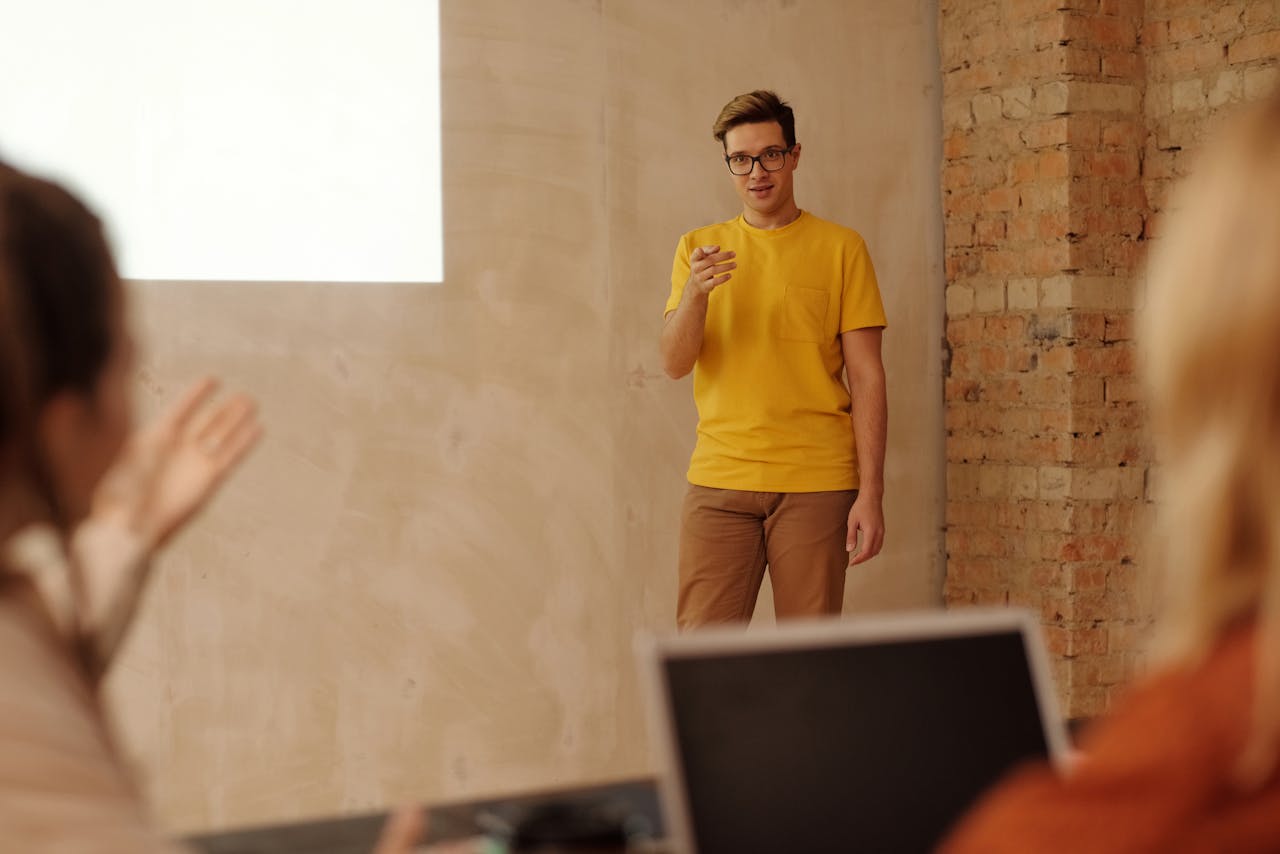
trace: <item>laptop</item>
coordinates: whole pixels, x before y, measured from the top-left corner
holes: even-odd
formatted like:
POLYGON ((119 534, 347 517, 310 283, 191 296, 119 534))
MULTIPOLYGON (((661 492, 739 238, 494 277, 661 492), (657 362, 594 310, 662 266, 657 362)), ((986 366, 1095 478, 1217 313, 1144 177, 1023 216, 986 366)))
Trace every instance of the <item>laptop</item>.
POLYGON ((1014 767, 1028 760, 1047 759, 1061 765, 1069 741, 1057 707, 1038 621, 1031 612, 1014 609, 966 609, 786 624, 766 633, 722 628, 646 641, 640 653, 649 679, 650 713, 665 823, 673 850, 685 854, 924 852, 932 850, 985 789, 1014 767))

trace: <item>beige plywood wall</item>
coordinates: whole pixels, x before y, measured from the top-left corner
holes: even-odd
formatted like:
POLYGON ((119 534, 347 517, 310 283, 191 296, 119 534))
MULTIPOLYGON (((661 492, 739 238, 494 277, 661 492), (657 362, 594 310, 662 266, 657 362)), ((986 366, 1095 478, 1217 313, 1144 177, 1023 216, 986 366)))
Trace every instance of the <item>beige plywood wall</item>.
POLYGON ((644 774, 650 765, 632 644, 636 633, 673 625, 676 522, 695 421, 690 383, 663 377, 656 347, 673 249, 681 232, 738 211, 709 123, 736 92, 774 86, 795 105, 805 156, 796 184, 800 206, 861 230, 878 266, 892 328, 885 339, 891 410, 886 507, 889 539, 883 556, 850 576, 847 611, 933 605, 939 600, 942 480, 939 102, 934 3, 869 0, 539 0, 442 0, 445 280, 442 285, 137 283, 134 316, 145 350, 138 386, 144 410, 175 393, 185 380, 210 369, 260 397, 269 437, 210 513, 162 560, 138 627, 110 684, 123 735, 163 823, 184 831, 364 809, 407 798, 437 800, 644 774))

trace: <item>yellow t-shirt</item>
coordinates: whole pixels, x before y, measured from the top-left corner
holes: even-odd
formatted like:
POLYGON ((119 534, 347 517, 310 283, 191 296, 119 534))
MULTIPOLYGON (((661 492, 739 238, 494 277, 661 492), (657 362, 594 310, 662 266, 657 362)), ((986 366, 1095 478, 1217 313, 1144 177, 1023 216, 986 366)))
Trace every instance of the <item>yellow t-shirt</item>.
POLYGON ((858 473, 849 392, 842 378, 844 364, 840 333, 855 329, 887 325, 874 269, 864 241, 857 232, 803 212, 794 222, 772 231, 749 226, 742 217, 690 231, 681 238, 675 254, 667 313, 678 307, 689 272, 691 252, 698 246, 714 245, 737 254, 732 278, 710 294, 702 345, 694 369, 694 395, 699 414, 697 441, 687 477, 691 483, 707 487, 766 492, 809 492, 858 488, 858 473))

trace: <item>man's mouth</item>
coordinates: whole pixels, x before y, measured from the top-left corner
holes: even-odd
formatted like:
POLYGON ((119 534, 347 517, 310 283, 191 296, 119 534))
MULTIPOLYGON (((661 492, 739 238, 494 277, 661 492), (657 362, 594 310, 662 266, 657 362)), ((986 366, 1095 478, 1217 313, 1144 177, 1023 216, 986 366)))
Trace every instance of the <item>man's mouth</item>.
POLYGON ((773 185, 770 184, 766 185, 762 185, 749 187, 750 192, 765 192, 772 189, 773 185))

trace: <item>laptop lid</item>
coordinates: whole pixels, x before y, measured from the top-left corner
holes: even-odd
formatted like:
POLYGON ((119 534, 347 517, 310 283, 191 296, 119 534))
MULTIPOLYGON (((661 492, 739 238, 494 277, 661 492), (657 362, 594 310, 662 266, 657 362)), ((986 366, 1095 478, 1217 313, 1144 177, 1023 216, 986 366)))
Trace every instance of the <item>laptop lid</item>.
POLYGON ((988 786, 1021 761, 1045 757, 1059 762, 1068 744, 1053 692, 1038 622, 1030 612, 1013 609, 969 609, 955 612, 936 611, 792 624, 767 632, 719 629, 650 640, 642 654, 650 681, 650 711, 667 829, 678 852, 716 854, 929 851, 988 786))

